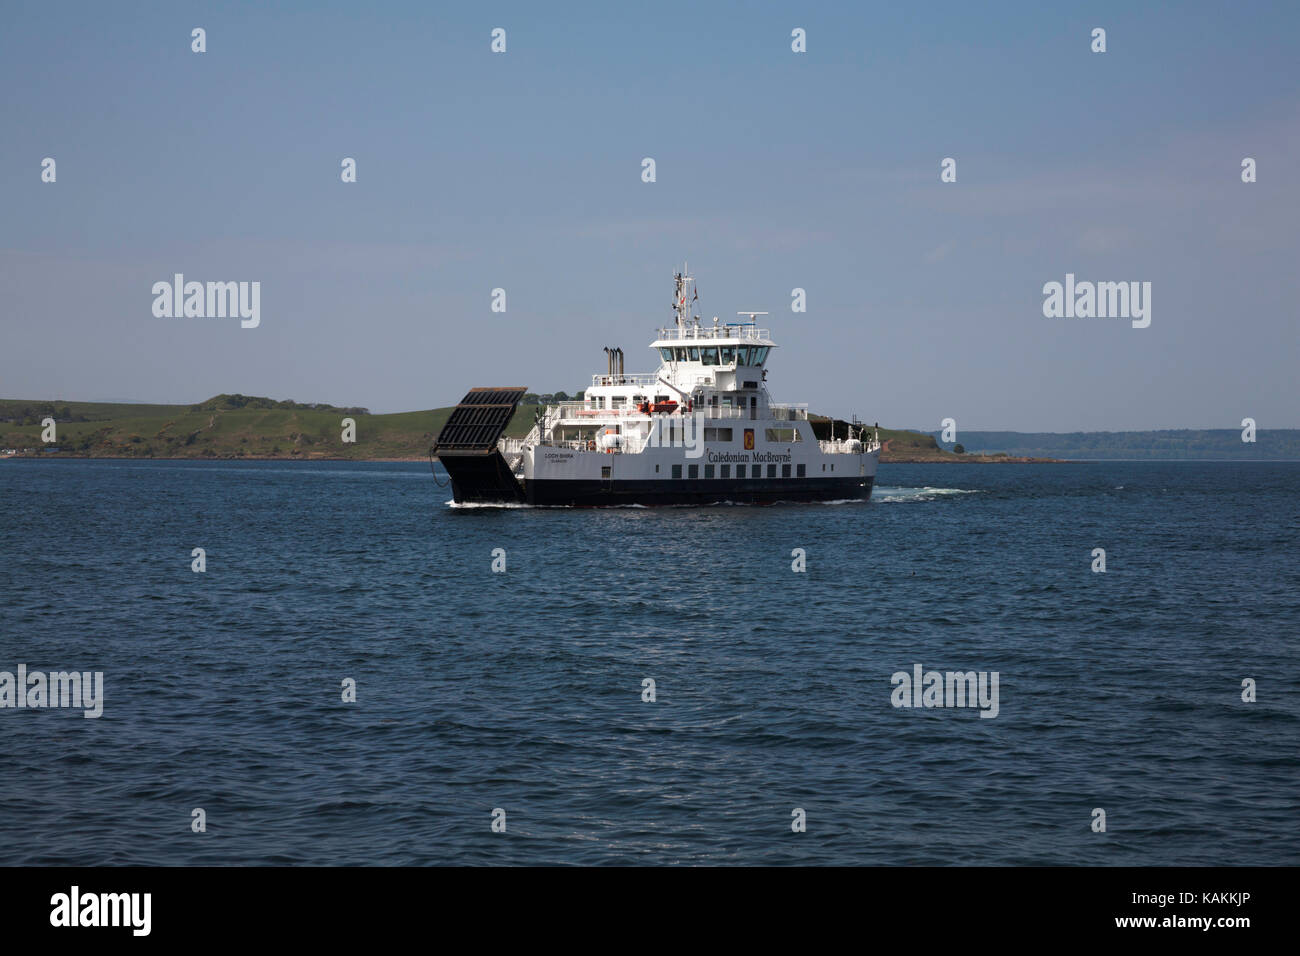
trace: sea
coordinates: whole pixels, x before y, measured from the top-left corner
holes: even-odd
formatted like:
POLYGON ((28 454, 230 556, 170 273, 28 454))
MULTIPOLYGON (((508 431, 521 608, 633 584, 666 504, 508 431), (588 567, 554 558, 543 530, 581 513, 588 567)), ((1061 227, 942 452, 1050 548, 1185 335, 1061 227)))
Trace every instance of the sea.
POLYGON ((598 510, 452 507, 445 472, 426 463, 15 460, 0 461, 0 671, 15 675, 0 709, 0 865, 497 865, 1296 865, 1300 859, 1300 463, 882 464, 870 503, 598 510), (100 707, 16 705, 18 669, 103 674, 100 707))

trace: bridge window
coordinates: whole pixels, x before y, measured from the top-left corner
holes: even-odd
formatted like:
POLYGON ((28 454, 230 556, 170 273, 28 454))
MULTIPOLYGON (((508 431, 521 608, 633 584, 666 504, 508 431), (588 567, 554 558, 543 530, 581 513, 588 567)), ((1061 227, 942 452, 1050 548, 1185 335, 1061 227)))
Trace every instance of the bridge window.
POLYGON ((686 360, 687 349, 683 347, 677 347, 674 349, 675 355, 675 360, 679 362, 686 360))
POLYGON ((736 358, 736 349, 733 347, 722 347, 720 350, 720 360, 722 365, 729 365, 735 362, 736 358))
POLYGON ((769 347, 763 346, 755 346, 752 351, 752 360, 750 364, 757 366, 763 365, 768 355, 769 347))
POLYGON ((715 366, 719 364, 718 353, 719 351, 717 347, 706 347, 699 350, 702 354, 702 364, 706 366, 715 366))
POLYGON ((687 351, 689 360, 694 361, 699 361, 699 353, 700 351, 698 347, 689 347, 687 351))
POLYGON ((659 351, 664 362, 672 362, 674 359, 674 353, 672 348, 668 347, 660 347, 659 351))

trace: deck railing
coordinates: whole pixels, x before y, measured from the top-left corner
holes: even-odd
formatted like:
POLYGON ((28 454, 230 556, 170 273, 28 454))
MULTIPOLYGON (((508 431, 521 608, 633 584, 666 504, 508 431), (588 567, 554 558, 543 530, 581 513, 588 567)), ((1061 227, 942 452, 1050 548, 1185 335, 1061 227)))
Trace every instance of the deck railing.
POLYGON ((657 340, 664 340, 739 339, 749 341, 770 342, 770 330, 762 329, 747 325, 720 325, 716 327, 710 326, 694 326, 681 329, 674 327, 657 329, 657 340))

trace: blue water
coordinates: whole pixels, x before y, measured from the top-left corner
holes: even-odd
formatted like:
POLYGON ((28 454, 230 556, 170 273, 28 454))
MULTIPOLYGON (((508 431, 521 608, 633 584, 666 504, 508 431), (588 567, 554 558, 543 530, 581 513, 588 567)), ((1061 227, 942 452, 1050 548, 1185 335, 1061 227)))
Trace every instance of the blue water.
POLYGON ((599 510, 452 509, 423 464, 11 461, 0 463, 0 670, 103 670, 104 716, 85 720, 79 710, 0 710, 0 861, 7 864, 462 863, 961 864, 1299 864, 1300 702, 1300 464, 882 465, 871 504, 599 510), (891 674, 924 668, 999 672, 999 714, 891 706, 891 674), (192 548, 206 548, 207 572, 191 572, 192 548), (356 679, 358 702, 342 703, 341 680, 356 679), (1107 549, 1107 573, 1091 572, 1094 547, 1107 549), (192 809, 206 810, 207 833, 191 833, 192 809), (806 549, 807 573, 791 572, 793 548, 806 549), (806 810, 807 833, 791 832, 792 809, 806 810), (1091 832, 1093 808, 1107 811, 1107 832, 1091 832), (1257 703, 1240 700, 1246 677, 1257 680, 1257 703), (506 810, 506 833, 491 832, 493 808, 506 810), (506 573, 491 572, 494 548, 506 549, 506 573), (641 701, 643 678, 656 681, 657 701, 641 701))

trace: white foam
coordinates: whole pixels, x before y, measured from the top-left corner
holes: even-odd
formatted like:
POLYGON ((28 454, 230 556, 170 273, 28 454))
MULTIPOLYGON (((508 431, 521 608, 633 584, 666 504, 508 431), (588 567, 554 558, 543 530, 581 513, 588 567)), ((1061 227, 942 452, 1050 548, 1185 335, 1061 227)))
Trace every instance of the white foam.
POLYGON ((877 487, 873 493, 872 500, 880 502, 921 502, 932 501, 949 496, 979 493, 975 490, 925 486, 920 488, 896 487, 877 487))

